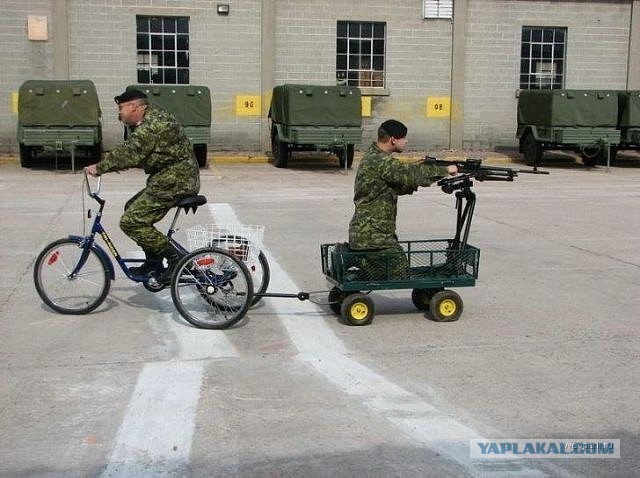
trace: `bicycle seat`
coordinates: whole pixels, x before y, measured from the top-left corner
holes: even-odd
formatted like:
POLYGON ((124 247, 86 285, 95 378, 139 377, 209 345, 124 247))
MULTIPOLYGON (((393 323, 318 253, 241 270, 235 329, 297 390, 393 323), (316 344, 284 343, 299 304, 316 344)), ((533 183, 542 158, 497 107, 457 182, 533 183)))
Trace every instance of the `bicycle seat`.
POLYGON ((184 209, 185 213, 188 213, 191 209, 195 215, 197 207, 206 204, 207 200, 205 196, 199 195, 184 198, 177 202, 175 207, 184 209))

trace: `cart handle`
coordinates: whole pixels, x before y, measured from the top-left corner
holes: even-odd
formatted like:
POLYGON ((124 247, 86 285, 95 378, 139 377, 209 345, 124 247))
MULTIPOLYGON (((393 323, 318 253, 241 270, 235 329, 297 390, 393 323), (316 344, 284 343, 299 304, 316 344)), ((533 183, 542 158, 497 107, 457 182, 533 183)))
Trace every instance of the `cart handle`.
POLYGON ((261 297, 282 298, 296 298, 300 300, 300 301, 304 301, 309 299, 309 293, 300 291, 296 294, 292 293, 255 293, 253 297, 258 297, 263 298, 261 297))

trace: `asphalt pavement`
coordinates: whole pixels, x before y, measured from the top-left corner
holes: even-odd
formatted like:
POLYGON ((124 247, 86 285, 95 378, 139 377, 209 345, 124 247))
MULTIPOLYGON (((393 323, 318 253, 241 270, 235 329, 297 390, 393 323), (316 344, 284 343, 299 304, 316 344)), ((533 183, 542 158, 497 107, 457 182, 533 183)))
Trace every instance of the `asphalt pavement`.
MULTIPOLYGON (((83 195, 81 173, 72 174, 68 163, 48 161, 25 170, 11 157, 0 162, 0 380, 0 477, 173 476, 217 477, 634 476, 640 475, 640 246, 640 160, 623 154, 611 167, 585 168, 571 155, 551 155, 541 164, 550 176, 520 174, 514 183, 475 183, 477 202, 469 242, 481 250, 477 285, 456 290, 464 301, 464 312, 458 322, 438 323, 412 305, 410 289, 372 292, 376 312, 371 326, 349 327, 325 305, 282 298, 264 298, 235 327, 222 331, 194 329, 177 313, 168 290, 153 294, 118 271, 105 303, 88 315, 59 315, 43 304, 33 285, 33 261, 44 246, 55 239, 82 232, 90 199, 83 195), (604 442, 619 441, 619 456, 536 454, 471 458, 472 442, 505 443, 563 440, 577 443, 587 439, 604 442)), ((236 162, 215 154, 202 172, 202 192, 210 203, 181 219, 178 239, 193 224, 234 223, 265 225, 263 249, 271 267, 270 292, 324 291, 313 295, 323 300, 329 287, 320 265, 320 244, 345 241, 353 209, 352 194, 355 170, 340 170, 335 159, 323 156, 295 160, 282 170, 255 155, 242 155, 236 162)), ((455 231, 455 198, 432 186, 400 199, 398 221, 399 239, 448 238, 455 231)), ((144 173, 132 170, 103 177, 102 192, 107 202, 103 224, 122 255, 136 254, 136 247, 117 227, 124 202, 144 185, 144 173)), ((486 155, 488 162, 524 169, 518 155, 486 155)), ((478 155, 474 152, 451 152, 450 157, 478 155)))

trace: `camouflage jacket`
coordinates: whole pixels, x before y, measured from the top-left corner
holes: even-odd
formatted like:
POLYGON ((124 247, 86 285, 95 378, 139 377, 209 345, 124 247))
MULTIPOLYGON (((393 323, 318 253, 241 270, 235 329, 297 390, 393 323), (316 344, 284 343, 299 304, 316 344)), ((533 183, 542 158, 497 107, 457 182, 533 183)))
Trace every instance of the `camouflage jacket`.
POLYGON ((391 247, 397 244, 396 229, 397 199, 399 195, 411 194, 420 186, 427 186, 439 178, 447 175, 446 168, 438 166, 419 164, 406 164, 386 153, 373 143, 362 159, 355 178, 354 191, 355 212, 349 226, 349 244, 351 249, 359 250, 366 249, 381 249, 391 247))
POLYGON ((199 168, 190 142, 186 136, 183 129, 171 114, 157 107, 148 106, 143 121, 136 127, 123 144, 115 148, 105 155, 104 159, 97 164, 97 170, 98 174, 132 168, 142 168, 149 176, 147 180, 147 186, 152 192, 160 197, 179 199, 186 196, 197 194, 200 186, 199 179, 199 168))

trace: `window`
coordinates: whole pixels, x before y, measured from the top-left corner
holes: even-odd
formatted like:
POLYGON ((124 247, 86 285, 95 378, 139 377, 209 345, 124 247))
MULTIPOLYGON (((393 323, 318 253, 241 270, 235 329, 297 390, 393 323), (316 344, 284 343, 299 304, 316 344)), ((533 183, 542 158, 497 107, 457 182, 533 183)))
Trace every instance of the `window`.
POLYGON ((567 29, 563 27, 522 27, 521 54, 520 89, 561 89, 564 85, 564 71, 567 29))
POLYGON ((336 76, 337 82, 347 84, 351 86, 384 88, 385 54, 385 23, 379 22, 359 22, 337 21, 336 66, 336 76))
POLYGON ((453 0, 424 0, 424 18, 428 19, 437 18, 442 18, 453 19, 453 0))
POLYGON ((137 78, 139 84, 189 84, 189 17, 162 17, 136 16, 137 34, 137 78))

